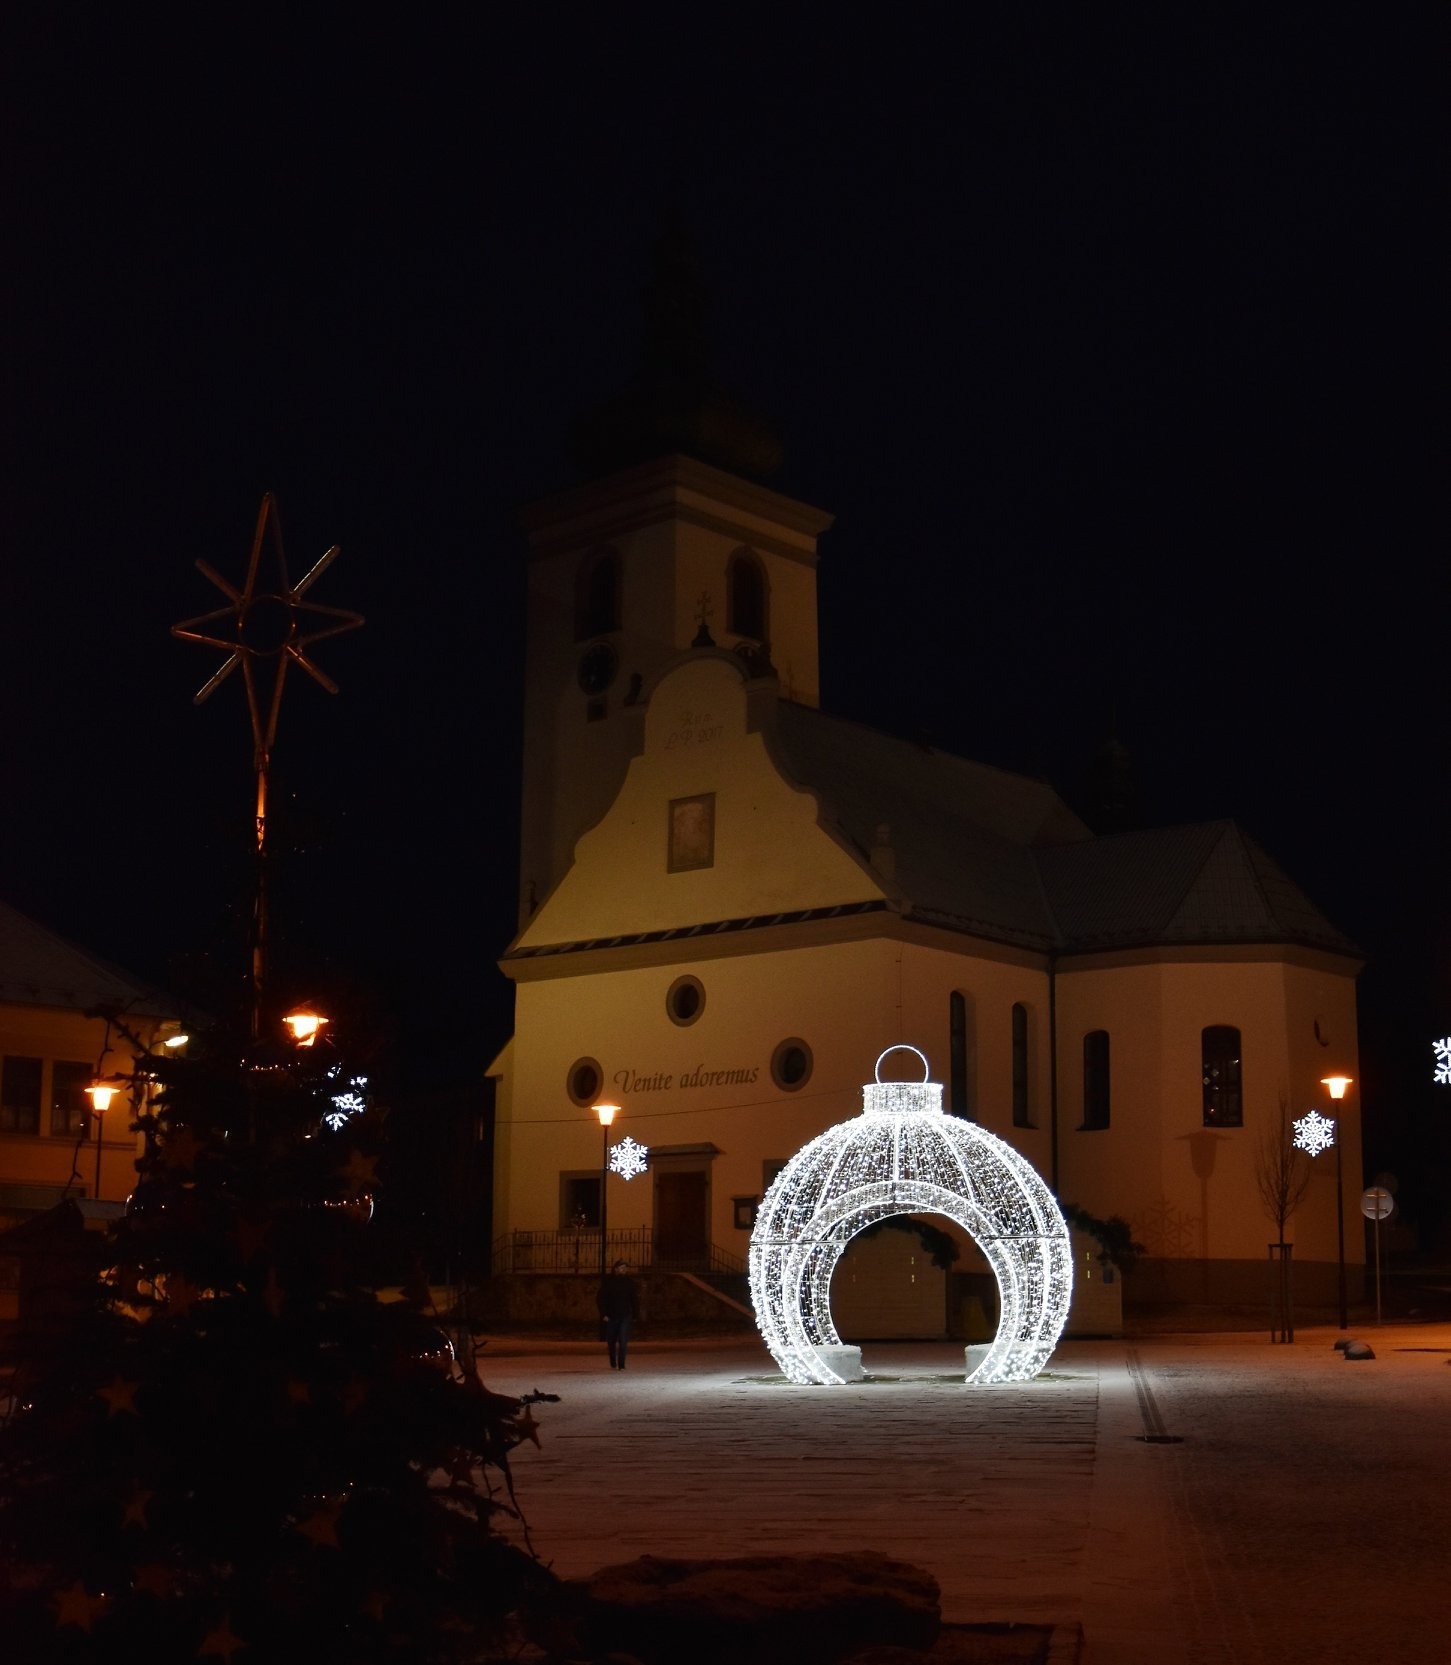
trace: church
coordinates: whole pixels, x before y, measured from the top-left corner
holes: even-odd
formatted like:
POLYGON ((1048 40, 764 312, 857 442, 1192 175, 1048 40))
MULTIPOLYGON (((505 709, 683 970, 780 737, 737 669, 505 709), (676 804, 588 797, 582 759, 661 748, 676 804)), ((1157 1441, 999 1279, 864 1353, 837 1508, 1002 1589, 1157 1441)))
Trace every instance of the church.
MULTIPOLYGON (((855 1113, 883 1049, 905 1042, 925 1053, 949 1114, 972 1119, 1020 1151, 1065 1205, 1126 1221, 1144 1250, 1125 1283, 1129 1303, 1264 1304, 1275 1228, 1262 1198, 1265 1158, 1310 1108, 1339 1113, 1344 1218, 1359 1222, 1360 1128, 1355 1094, 1333 1108, 1320 1081, 1334 1071, 1356 1077, 1356 949, 1233 820, 1095 836, 1048 784, 877 732, 820 709, 816 573, 831 515, 761 484, 739 410, 707 399, 654 401, 669 419, 596 448, 589 480, 524 511, 529 563, 519 928, 500 965, 516 986, 515 1034, 495 1062, 495 1270, 594 1268, 604 1207, 610 1260, 718 1272, 740 1268, 761 1197, 782 1165, 809 1139, 855 1113), (643 1173, 612 1171, 607 1162, 624 1142, 647 1149, 643 1173), (604 1133, 592 1107, 605 1100, 619 1109, 604 1133)), ((1338 1271, 1334 1161, 1320 1157, 1291 1223, 1298 1300, 1331 1303, 1338 1271)), ((1359 1269, 1363 1235, 1352 1228, 1344 1256, 1359 1269)), ((630 428, 617 407, 600 431, 630 428)))

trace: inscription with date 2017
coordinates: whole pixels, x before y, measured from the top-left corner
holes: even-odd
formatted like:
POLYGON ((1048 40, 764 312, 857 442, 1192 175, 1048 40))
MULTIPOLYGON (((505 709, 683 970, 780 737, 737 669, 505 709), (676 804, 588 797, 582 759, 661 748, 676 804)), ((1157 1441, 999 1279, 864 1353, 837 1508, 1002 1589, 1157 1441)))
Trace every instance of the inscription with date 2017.
POLYGON ((688 710, 680 713, 677 728, 670 733, 666 743, 666 749, 703 745, 719 739, 723 731, 723 725, 716 723, 711 712, 693 712, 688 710))

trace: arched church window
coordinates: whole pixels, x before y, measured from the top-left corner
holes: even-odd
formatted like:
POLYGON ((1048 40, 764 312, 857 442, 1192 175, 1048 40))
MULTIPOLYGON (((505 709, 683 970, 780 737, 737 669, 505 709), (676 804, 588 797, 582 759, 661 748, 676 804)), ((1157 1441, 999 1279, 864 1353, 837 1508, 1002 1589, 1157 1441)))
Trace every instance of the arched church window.
POLYGON ((576 576, 575 640, 585 640, 614 632, 620 628, 621 563, 618 552, 612 549, 592 551, 581 563, 576 576))
POLYGON ((741 548, 731 556, 727 576, 727 627, 730 632, 762 644, 768 641, 767 588, 764 570, 757 556, 749 549, 741 548))
POLYGON ((1110 1124, 1110 1039, 1107 1030, 1096 1030, 1085 1035, 1083 1045, 1083 1084, 1084 1110, 1082 1130, 1106 1130, 1110 1124))
POLYGON ((1014 1127, 1029 1127, 1033 1126, 1029 1097, 1029 1010, 1023 1003, 1015 1003, 1011 1009, 1012 1117, 1014 1127))
POLYGON ((949 1010, 949 1113, 964 1119, 971 1119, 970 1063, 971 1045, 971 1013, 967 997, 958 990, 950 995, 949 1010))
POLYGON ((1242 1093, 1241 1032, 1236 1026, 1216 1025, 1203 1028, 1201 1038, 1203 1124, 1207 1127, 1238 1127, 1243 1125, 1242 1093))

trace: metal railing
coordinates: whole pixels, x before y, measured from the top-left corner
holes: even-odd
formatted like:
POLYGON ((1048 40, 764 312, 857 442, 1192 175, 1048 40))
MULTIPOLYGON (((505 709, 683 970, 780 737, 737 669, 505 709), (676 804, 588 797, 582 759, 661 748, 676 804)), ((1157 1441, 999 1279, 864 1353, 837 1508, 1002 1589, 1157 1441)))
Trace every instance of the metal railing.
MULTIPOLYGON (((566 1230, 516 1230, 497 1239, 492 1248, 491 1264, 493 1273, 561 1273, 597 1277, 601 1261, 600 1229, 587 1227, 566 1230)), ((683 1250, 669 1243, 658 1243, 651 1227, 608 1229, 605 1244, 605 1265, 624 1259, 633 1269, 679 1271, 718 1276, 743 1275, 746 1270, 745 1260, 710 1243, 683 1250)))

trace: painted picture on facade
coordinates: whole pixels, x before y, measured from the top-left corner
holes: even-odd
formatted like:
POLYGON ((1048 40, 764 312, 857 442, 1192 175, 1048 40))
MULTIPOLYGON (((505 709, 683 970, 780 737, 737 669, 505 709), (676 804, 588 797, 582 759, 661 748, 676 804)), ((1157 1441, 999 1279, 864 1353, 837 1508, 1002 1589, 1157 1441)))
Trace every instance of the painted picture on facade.
POLYGON ((714 860, 714 828, 715 794, 710 793, 671 800, 669 807, 669 850, 668 871, 675 872, 711 868, 714 860))

